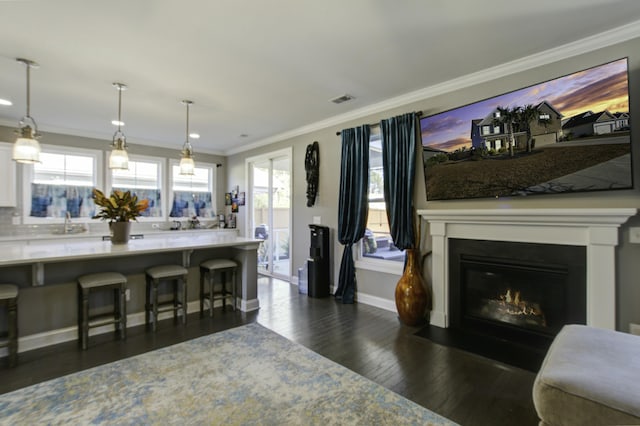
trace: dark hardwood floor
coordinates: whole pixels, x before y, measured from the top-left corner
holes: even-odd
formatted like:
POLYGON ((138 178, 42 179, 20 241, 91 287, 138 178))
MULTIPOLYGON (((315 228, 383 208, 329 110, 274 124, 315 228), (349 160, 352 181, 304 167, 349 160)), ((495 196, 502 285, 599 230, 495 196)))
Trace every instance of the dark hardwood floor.
POLYGON ((447 347, 414 335, 419 329, 402 325, 394 313, 362 304, 344 305, 331 298, 317 299, 298 294, 297 288, 281 281, 260 277, 259 284, 260 311, 249 313, 216 310, 214 318, 200 319, 197 314, 189 315, 187 326, 174 326, 171 320, 161 322, 155 335, 141 326, 129 328, 126 342, 114 339, 111 333, 91 338, 88 351, 80 351, 75 341, 19 354, 19 366, 8 369, 5 362, 0 363, 0 394, 50 379, 190 339, 252 322, 256 322, 310 349, 427 408, 463 425, 537 425, 537 419, 531 397, 534 373, 453 348, 447 347))

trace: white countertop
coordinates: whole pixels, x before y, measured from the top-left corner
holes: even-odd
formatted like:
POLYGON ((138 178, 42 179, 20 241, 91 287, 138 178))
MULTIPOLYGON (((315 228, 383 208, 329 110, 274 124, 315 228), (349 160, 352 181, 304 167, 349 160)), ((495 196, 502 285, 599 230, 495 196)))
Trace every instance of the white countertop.
POLYGON ((77 260, 100 257, 110 257, 208 248, 245 246, 249 248, 257 248, 261 240, 236 236, 232 233, 210 232, 204 230, 192 231, 194 232, 184 231, 164 232, 155 234, 152 238, 148 238, 135 240, 131 240, 126 244, 113 244, 109 241, 83 238, 44 240, 17 241, 0 244, 0 266, 77 260))
MULTIPOLYGON (((102 232, 93 232, 89 231, 64 234, 65 233, 46 233, 15 235, 4 235, 0 236, 0 244, 4 243, 25 242, 51 240, 59 241, 88 239, 101 240, 103 236, 108 236, 109 232, 106 229, 102 232)), ((136 235, 143 234, 145 238, 172 235, 187 235, 211 233, 229 234, 238 235, 238 228, 216 228, 212 229, 206 228, 202 229, 188 229, 176 231, 156 229, 132 230, 131 234, 136 235)))

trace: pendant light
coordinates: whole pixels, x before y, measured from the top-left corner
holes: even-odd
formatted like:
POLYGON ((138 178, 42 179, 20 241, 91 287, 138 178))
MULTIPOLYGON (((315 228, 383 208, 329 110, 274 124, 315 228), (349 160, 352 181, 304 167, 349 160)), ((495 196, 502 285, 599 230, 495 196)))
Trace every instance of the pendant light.
POLYGON ((191 145, 189 141, 189 107, 194 103, 189 100, 183 100, 182 102, 186 107, 186 140, 183 146, 181 154, 182 154, 180 162, 180 175, 194 175, 195 170, 195 166, 193 156, 193 150, 191 145))
POLYGON ((37 68, 38 64, 29 60, 21 58, 15 59, 26 66, 27 74, 27 90, 26 99, 27 103, 26 114, 19 122, 19 130, 15 132, 19 135, 13 147, 12 159, 16 162, 30 164, 39 163, 40 146, 37 140, 40 136, 37 130, 37 125, 35 121, 30 115, 30 72, 31 68, 37 68))
POLYGON ((109 169, 119 169, 128 170, 128 155, 126 149, 127 149, 126 138, 121 129, 122 122, 121 119, 121 98, 122 92, 128 88, 125 84, 116 82, 112 84, 118 91, 118 118, 117 122, 118 128, 114 134, 111 146, 112 150, 109 159, 109 169))

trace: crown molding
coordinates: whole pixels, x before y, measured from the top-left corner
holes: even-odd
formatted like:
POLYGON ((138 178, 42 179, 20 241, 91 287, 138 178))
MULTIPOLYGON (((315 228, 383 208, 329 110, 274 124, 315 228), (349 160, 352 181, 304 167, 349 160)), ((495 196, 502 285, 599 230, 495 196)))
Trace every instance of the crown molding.
POLYGON ((225 151, 224 155, 233 155, 284 140, 342 124, 349 121, 362 118, 412 103, 486 82, 579 55, 627 41, 640 36, 640 21, 636 21, 629 24, 531 55, 473 73, 469 74, 380 102, 301 127, 246 145, 225 151))

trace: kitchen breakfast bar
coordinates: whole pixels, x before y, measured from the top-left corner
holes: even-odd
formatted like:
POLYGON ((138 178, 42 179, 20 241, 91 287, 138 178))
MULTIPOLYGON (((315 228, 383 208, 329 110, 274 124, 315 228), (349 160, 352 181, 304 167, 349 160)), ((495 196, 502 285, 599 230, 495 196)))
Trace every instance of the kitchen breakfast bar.
MULTIPOLYGON (((144 270, 152 266, 167 264, 178 264, 188 269, 188 312, 197 312, 199 308, 199 263, 209 259, 231 259, 239 263, 236 306, 243 312, 257 310, 259 306, 257 295, 257 250, 260 241, 230 233, 200 231, 196 232, 160 232, 131 240, 126 244, 113 244, 97 235, 78 238, 35 239, 0 242, 0 270, 2 283, 13 283, 19 287, 18 314, 20 352, 77 338, 77 278, 82 275, 103 272, 118 272, 126 276, 128 281, 127 322, 129 327, 144 323, 145 284, 144 270)), ((97 329, 93 333, 108 332, 114 329, 108 327, 103 330, 97 329)))

